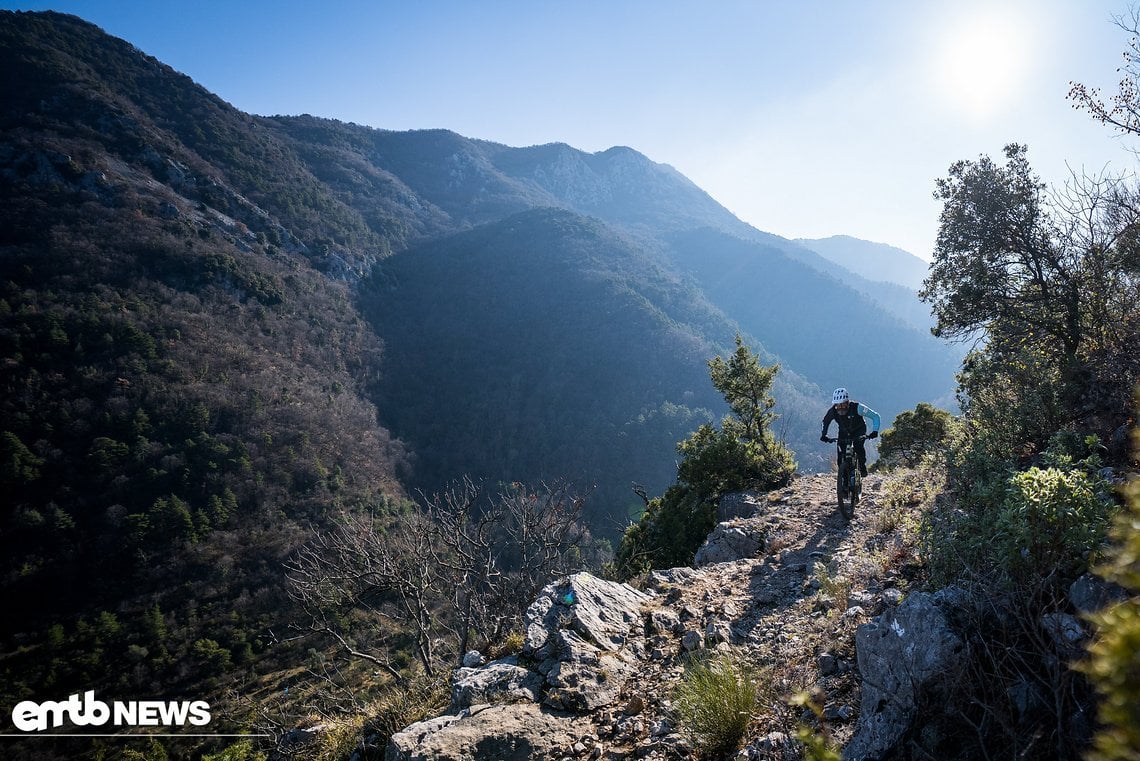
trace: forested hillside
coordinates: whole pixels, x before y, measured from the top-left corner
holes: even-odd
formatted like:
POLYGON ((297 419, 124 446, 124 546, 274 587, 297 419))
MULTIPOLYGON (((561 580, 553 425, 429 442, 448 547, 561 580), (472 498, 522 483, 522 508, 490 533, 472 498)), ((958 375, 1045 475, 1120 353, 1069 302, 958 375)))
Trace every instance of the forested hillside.
MULTIPOLYGON (((364 293, 369 317, 385 337, 389 370, 381 383, 380 404, 392 429, 426 464, 415 480, 420 487, 453 473, 479 473, 498 480, 512 480, 521 472, 546 481, 566 476, 600 491, 591 502, 599 526, 610 533, 629 517, 627 509, 614 513, 614 506, 641 506, 630 487, 637 482, 654 493, 663 490, 675 476, 675 444, 690 431, 725 412, 724 402, 709 383, 706 363, 735 326, 694 288, 601 223, 564 211, 547 209, 521 213, 497 223, 409 249, 382 262, 364 293)), ((797 419, 794 407, 787 424, 802 446, 815 420, 797 419)), ((797 379, 780 386, 794 400, 797 379)))
POLYGON ((397 520, 418 488, 430 493, 461 477, 524 484, 567 478, 592 495, 588 511, 595 533, 615 539, 637 504, 633 483, 659 492, 676 474, 676 441, 727 410, 708 380, 707 360, 729 348, 738 332, 769 362, 779 362, 774 428, 809 466, 822 463, 817 427, 831 386, 844 384, 888 416, 918 400, 942 398, 953 387, 952 368, 919 331, 904 328, 842 284, 813 280, 793 261, 811 252, 746 226, 680 174, 625 147, 590 155, 564 145, 511 148, 441 130, 398 133, 305 116, 260 117, 244 114, 145 53, 72 16, 1 12, 0 22, 0 366, 0 486, 6 494, 0 525, 3 594, 10 607, 0 628, 1 705, 26 697, 55 700, 81 688, 152 694, 219 693, 236 678, 295 665, 308 640, 285 646, 298 613, 285 594, 282 565, 309 536, 354 513, 397 520), (853 339, 828 321, 843 319, 856 304, 858 336, 853 339), (870 341, 879 358, 844 348, 870 341), (819 291, 819 305, 784 295, 819 291))

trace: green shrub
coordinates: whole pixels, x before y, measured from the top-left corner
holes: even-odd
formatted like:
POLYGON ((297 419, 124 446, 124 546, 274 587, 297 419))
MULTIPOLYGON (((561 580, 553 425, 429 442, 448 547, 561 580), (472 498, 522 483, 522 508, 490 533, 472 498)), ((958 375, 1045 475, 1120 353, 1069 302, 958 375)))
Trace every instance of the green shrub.
POLYGON ((924 555, 934 584, 953 583, 967 577, 986 577, 988 584, 1019 586, 1054 576, 1058 583, 1083 573, 1104 536, 1118 507, 1108 486, 1096 470, 1100 462, 1095 453, 1096 441, 1086 441, 1074 451, 1071 437, 1055 434, 1052 445, 1040 458, 1047 466, 1018 471, 1006 455, 1000 454, 990 433, 982 428, 964 432, 952 445, 949 472, 954 499, 940 500, 925 518, 923 528, 924 555))
POLYGON ((1096 761, 1122 761, 1140 758, 1140 595, 1140 481, 1133 481, 1129 489, 1129 508, 1120 516, 1113 530, 1114 545, 1107 563, 1097 572, 1128 590, 1132 596, 1123 602, 1099 612, 1091 617, 1098 628, 1098 635, 1089 648, 1090 658, 1081 665, 1101 694, 1099 713, 1101 728, 1094 740, 1094 749, 1090 757, 1096 761))
POLYGON ((724 418, 719 429, 705 424, 676 446, 684 458, 678 467, 677 483, 669 488, 662 497, 650 500, 638 523, 627 529, 615 557, 613 576, 628 578, 653 568, 687 565, 714 525, 717 504, 722 495, 747 489, 767 490, 785 485, 795 472, 796 464, 791 451, 773 436, 768 427, 775 415, 770 412, 774 403, 768 392, 779 366, 763 367, 738 335, 736 353, 727 361, 718 356, 708 362, 713 384, 724 396, 735 415, 724 418))
POLYGON ((1079 470, 1066 471, 1055 468, 1034 468, 1011 477, 1009 492, 1002 505, 996 524, 997 532, 993 538, 996 547, 1015 576, 1042 576, 1055 569, 1068 578, 1085 571, 1090 555, 1106 535, 1116 506, 1106 495, 1104 485, 1099 478, 1079 470))
POLYGON ((202 755, 202 761, 265 761, 268 755, 259 751, 254 751, 252 740, 241 740, 216 753, 202 755))
POLYGON ((720 655, 709 659, 695 658, 690 662, 675 692, 674 705, 681 725, 690 737, 698 753, 705 756, 717 756, 737 749, 744 737, 758 703, 756 682, 752 671, 727 656, 720 655))
POLYGON ((928 403, 919 403, 914 410, 901 413, 895 419, 893 426, 882 433, 879 449, 880 462, 889 465, 917 466, 929 453, 938 451, 945 446, 949 437, 953 419, 949 412, 936 408, 928 403))

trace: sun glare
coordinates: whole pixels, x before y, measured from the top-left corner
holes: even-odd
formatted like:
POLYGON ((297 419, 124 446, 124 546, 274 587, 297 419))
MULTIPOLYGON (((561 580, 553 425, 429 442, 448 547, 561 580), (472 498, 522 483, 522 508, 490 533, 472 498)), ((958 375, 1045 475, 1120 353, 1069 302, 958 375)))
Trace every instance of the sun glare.
POLYGON ((1022 81, 1029 64, 1028 29, 1009 16, 990 13, 971 16, 947 27, 941 34, 942 39, 935 63, 938 88, 948 107, 971 121, 983 121, 1007 107, 1022 81))

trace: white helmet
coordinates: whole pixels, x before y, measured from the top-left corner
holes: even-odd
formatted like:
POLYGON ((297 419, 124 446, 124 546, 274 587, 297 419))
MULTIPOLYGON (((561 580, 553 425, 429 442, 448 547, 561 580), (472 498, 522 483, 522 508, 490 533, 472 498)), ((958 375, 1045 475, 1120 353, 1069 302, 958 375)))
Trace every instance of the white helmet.
POLYGON ((851 399, 846 388, 838 388, 833 392, 832 401, 833 405, 847 402, 851 399))

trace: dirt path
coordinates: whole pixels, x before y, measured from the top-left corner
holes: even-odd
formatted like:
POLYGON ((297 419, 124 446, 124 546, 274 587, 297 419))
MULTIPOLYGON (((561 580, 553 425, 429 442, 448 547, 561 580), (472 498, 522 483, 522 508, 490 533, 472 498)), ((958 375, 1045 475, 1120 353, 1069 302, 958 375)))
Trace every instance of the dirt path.
POLYGON ((743 532, 764 536, 764 548, 752 557, 690 569, 675 569, 654 575, 647 585, 658 593, 659 617, 667 624, 677 617, 671 631, 649 631, 640 647, 646 668, 623 690, 624 706, 599 718, 599 735, 611 739, 602 758, 683 758, 687 748, 670 744, 670 699, 699 634, 702 650, 723 650, 760 671, 757 681, 765 703, 749 735, 755 758, 798 758, 789 739, 805 713, 788 705, 788 697, 803 691, 812 692, 825 712, 827 729, 840 743, 850 736, 859 710, 859 685, 855 668, 854 631, 898 598, 907 581, 897 569, 907 553, 898 525, 884 517, 884 478, 873 474, 864 481, 863 497, 850 523, 839 514, 836 502, 834 474, 798 476, 787 488, 765 495, 754 516, 733 521, 743 532))

